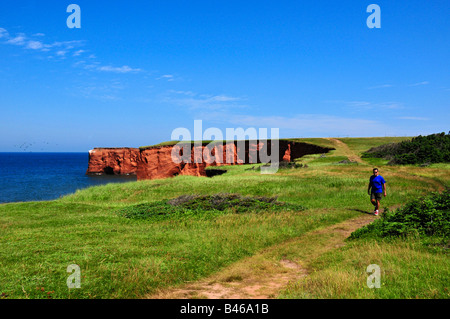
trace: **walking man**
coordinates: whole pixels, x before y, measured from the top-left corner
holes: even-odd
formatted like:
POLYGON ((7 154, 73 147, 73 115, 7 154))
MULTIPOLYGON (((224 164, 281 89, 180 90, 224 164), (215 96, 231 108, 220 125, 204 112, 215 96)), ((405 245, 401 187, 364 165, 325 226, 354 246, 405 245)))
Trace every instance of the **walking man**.
POLYGON ((375 208, 374 212, 374 215, 379 215, 380 202, 384 192, 384 197, 388 196, 387 195, 386 190, 386 182, 382 176, 379 173, 377 168, 373 168, 373 174, 370 178, 369 184, 368 187, 368 194, 370 195, 371 201, 375 208))

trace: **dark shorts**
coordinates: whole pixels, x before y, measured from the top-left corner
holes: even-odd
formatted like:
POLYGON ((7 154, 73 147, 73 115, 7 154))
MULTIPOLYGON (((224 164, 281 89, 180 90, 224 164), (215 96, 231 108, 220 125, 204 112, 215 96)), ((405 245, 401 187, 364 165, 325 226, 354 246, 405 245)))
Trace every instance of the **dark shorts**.
POLYGON ((372 201, 374 199, 375 199, 379 201, 381 201, 382 197, 382 194, 384 193, 371 193, 370 197, 372 201))

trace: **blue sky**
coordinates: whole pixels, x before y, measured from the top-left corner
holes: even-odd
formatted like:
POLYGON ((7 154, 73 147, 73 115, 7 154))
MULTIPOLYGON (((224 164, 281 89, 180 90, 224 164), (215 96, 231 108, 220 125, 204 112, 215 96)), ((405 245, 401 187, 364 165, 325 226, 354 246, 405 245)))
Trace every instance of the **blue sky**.
POLYGON ((420 1, 174 1, 141 1, 25 0, 10 2, 2 1, 0 7, 0 151, 87 151, 95 147, 136 147, 170 140, 173 129, 184 127, 193 131, 194 120, 203 120, 203 127, 231 128, 280 128, 280 137, 329 137, 414 136, 449 131, 450 87, 450 2, 446 0, 420 1), (81 7, 81 29, 69 29, 65 23, 69 15, 65 9, 72 2, 81 7), (381 7, 381 29, 369 29, 365 23, 369 15, 365 9, 372 2, 381 7))

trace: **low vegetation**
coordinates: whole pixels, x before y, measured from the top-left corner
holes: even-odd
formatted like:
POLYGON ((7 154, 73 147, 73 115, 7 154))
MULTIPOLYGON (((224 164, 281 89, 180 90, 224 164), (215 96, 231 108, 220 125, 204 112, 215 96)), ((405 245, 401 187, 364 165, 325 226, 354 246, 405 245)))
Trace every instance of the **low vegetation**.
POLYGON ((232 194, 221 193, 212 195, 183 195, 174 199, 141 204, 124 207, 117 211, 117 215, 131 219, 150 220, 155 221, 192 218, 210 219, 224 214, 231 213, 266 212, 287 211, 300 211, 305 209, 301 205, 288 203, 278 202, 276 197, 261 197, 242 196, 238 194, 232 194))
POLYGON ((361 238, 405 237, 415 235, 439 238, 445 241, 450 240, 450 189, 447 189, 441 193, 436 192, 424 197, 413 200, 392 212, 386 209, 381 218, 351 234, 351 239, 361 238))
POLYGON ((442 133, 415 137, 410 140, 404 141, 397 143, 391 143, 372 148, 363 154, 363 158, 383 158, 389 160, 389 164, 420 164, 443 163, 450 163, 450 131, 448 134, 442 133))
POLYGON ((293 282, 283 289, 278 297, 285 299, 450 299, 450 259, 448 255, 442 248, 433 249, 425 245, 423 241, 414 237, 406 237, 394 239, 372 240, 364 239, 350 242, 342 248, 327 252, 307 263, 309 274, 301 280, 293 282), (370 273, 366 272, 368 265, 378 265, 380 269, 380 288, 369 289, 367 282, 370 273))
POLYGON ((435 192, 407 202, 404 206, 392 211, 386 209, 381 218, 353 232, 349 238, 346 246, 338 250, 330 251, 316 258, 309 261, 308 265, 311 275, 297 282, 292 283, 280 293, 279 298, 379 298, 387 299, 398 298, 450 298, 450 259, 448 255, 450 247, 450 191, 448 187, 444 192, 435 192), (381 272, 381 289, 370 289, 365 285, 369 274, 364 272, 365 267, 372 264, 379 265, 381 272))
MULTIPOLYGON (((448 202, 447 193, 442 193, 450 181, 448 166, 415 167, 413 171, 404 166, 379 166, 380 172, 389 181, 388 196, 382 200, 382 207, 401 207, 432 192, 441 193, 422 201, 428 210, 416 219, 405 210, 388 212, 381 218, 369 215, 372 206, 367 195, 367 183, 373 167, 365 161, 341 163, 363 150, 363 138, 354 143, 348 142, 345 152, 338 148, 325 155, 308 155, 273 175, 263 175, 258 169, 259 165, 226 166, 226 174, 211 177, 179 176, 175 178, 106 185, 88 188, 54 201, 4 204, 0 206, 0 298, 10 299, 119 298, 142 298, 165 288, 178 286, 215 274, 240 261, 281 245, 299 240, 302 245, 292 245, 289 252, 275 249, 272 258, 276 261, 287 259, 300 264, 308 270, 308 277, 295 282, 280 293, 281 298, 449 298, 450 276, 448 252, 442 240, 447 235, 448 210, 438 208, 448 202), (326 228, 362 216, 376 220, 369 230, 361 230, 357 238, 327 252, 318 249, 320 243, 333 242, 333 235, 326 232, 326 228), (367 275, 365 268, 370 264, 379 264, 382 270, 382 289, 369 289, 365 286, 367 275), (81 289, 67 289, 67 266, 78 264, 81 270, 81 289), (392 226, 404 221, 416 225, 430 238, 440 237, 439 241, 428 240, 427 244, 408 227, 392 226), (403 234, 399 236, 378 236, 386 232, 403 234), (304 259, 308 252, 314 252, 314 257, 304 259), (438 222, 443 228, 433 227, 438 222)), ((390 138, 366 139, 371 147, 388 143, 390 138)), ((331 142, 327 139, 308 139, 328 146, 331 142)))

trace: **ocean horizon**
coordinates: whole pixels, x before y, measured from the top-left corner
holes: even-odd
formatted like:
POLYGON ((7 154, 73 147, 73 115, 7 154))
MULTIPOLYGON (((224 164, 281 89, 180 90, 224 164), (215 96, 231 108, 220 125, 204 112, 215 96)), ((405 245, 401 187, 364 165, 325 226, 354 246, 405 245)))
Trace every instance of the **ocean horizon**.
POLYGON ((89 152, 0 152, 0 203, 43 201, 54 200, 67 195, 74 193, 78 190, 87 188, 93 186, 102 185, 110 183, 123 183, 137 180, 136 176, 92 176, 86 175, 89 157, 89 152))

